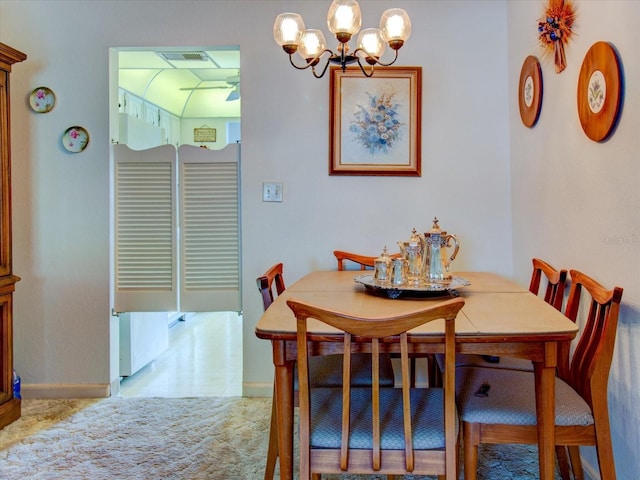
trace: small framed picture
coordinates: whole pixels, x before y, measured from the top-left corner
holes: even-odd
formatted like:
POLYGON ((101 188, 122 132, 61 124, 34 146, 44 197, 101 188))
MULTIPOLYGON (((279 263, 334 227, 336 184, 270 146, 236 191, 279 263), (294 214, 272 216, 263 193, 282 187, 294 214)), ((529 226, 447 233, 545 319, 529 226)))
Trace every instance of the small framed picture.
POLYGON ((202 127, 198 128, 194 128, 194 142, 216 142, 216 129, 208 127, 202 127))

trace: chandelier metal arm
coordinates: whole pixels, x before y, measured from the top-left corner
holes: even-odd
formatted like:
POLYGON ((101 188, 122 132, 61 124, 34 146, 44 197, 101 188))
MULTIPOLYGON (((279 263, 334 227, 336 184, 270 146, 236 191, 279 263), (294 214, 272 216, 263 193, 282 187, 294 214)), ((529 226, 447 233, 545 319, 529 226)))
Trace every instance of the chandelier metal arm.
POLYGON ((325 63, 323 68, 322 69, 321 73, 317 74, 315 67, 315 63, 312 67, 312 71, 313 75, 317 78, 319 78, 323 77, 328 68, 328 67, 330 63, 330 58, 332 57, 329 57, 325 63))
POLYGON ((395 50, 395 55, 392 61, 388 63, 383 63, 378 59, 377 58, 375 63, 381 66, 390 66, 394 64, 398 58, 398 50, 395 50))
POLYGON ((296 52, 289 53, 289 57, 290 63, 293 67, 299 70, 304 70, 310 67, 315 67, 319 62, 321 57, 326 53, 332 54, 331 50, 326 49, 316 57, 311 59, 306 60, 305 66, 299 66, 294 63, 292 54, 296 52))
POLYGON ((356 62, 363 74, 367 77, 373 76, 375 65, 386 66, 390 66, 394 64, 398 58, 398 50, 394 49, 395 53, 393 60, 387 63, 381 62, 379 58, 366 56, 364 60, 371 67, 368 70, 362 62, 362 58, 356 53, 361 52, 366 53, 363 49, 359 48, 352 53, 348 54, 341 48, 338 55, 328 49, 323 50, 317 57, 306 60, 305 65, 301 66, 295 64, 293 60, 293 52, 289 54, 290 65, 299 70, 304 70, 311 68, 313 75, 317 78, 323 77, 327 70, 330 63, 338 64, 344 72, 349 64, 356 62), (316 67, 325 53, 329 54, 320 72, 316 71, 316 67))
POLYGON ((371 71, 367 72, 361 61, 359 57, 357 57, 357 63, 365 77, 369 77, 373 76, 374 70, 374 64, 370 64, 370 70, 371 71))

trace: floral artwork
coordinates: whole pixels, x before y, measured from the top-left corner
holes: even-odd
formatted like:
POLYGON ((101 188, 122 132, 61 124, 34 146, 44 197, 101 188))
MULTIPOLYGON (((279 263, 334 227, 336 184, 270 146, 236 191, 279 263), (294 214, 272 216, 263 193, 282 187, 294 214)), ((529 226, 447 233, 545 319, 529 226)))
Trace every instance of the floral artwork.
POLYGON ((348 68, 344 71, 338 67, 332 67, 330 87, 330 124, 329 175, 381 175, 420 176, 421 160, 420 144, 421 130, 421 67, 378 67, 372 77, 365 77, 357 67, 348 68))
POLYGON ((588 88, 588 104, 592 113, 596 114, 600 112, 604 105, 606 94, 606 81, 604 75, 597 69, 591 76, 588 88))
POLYGON ((47 96, 44 90, 42 89, 38 89, 36 93, 34 104, 40 110, 46 108, 47 104, 47 96))
POLYGON ((575 20, 576 15, 572 0, 548 0, 543 17, 538 20, 538 39, 546 54, 554 53, 555 73, 561 73, 566 67, 566 57, 564 48, 571 38, 573 34, 572 30, 575 20))
POLYGON ((532 105, 534 96, 534 83, 532 77, 528 76, 526 79, 524 86, 524 101, 526 106, 529 107, 532 105))
POLYGON ((355 136, 357 143, 361 144, 370 155, 378 153, 388 153, 395 143, 401 136, 401 127, 406 124, 399 120, 398 111, 401 105, 393 101, 394 93, 377 95, 365 92, 369 100, 367 105, 356 104, 357 110, 354 114, 349 130, 355 136))

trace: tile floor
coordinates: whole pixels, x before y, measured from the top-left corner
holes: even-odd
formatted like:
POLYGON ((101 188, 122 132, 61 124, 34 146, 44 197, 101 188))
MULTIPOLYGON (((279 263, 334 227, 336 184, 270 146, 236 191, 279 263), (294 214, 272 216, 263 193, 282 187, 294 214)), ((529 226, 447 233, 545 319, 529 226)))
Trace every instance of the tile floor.
POLYGON ((171 397, 240 396, 242 392, 242 317, 233 312, 208 312, 195 314, 171 327, 169 331, 169 349, 133 375, 122 380, 120 386, 120 397, 171 397))

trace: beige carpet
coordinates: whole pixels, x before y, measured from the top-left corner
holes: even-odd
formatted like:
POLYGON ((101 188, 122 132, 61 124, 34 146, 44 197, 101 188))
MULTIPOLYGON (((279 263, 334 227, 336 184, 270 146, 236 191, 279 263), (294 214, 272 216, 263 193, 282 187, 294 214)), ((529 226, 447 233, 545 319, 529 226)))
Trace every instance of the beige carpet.
MULTIPOLYGON (((43 480, 68 479, 129 479, 160 480, 179 479, 262 480, 267 443, 271 399, 221 398, 112 398, 98 400, 23 400, 23 417, 0 431, 0 478, 8 480, 29 478, 43 480)), ((537 454, 535 448, 520 446, 487 446, 482 449, 478 479, 520 480, 537 478, 537 454)), ((343 476, 323 476, 323 479, 356 479, 377 477, 343 476)), ((408 477, 417 480, 431 477, 408 477)))

